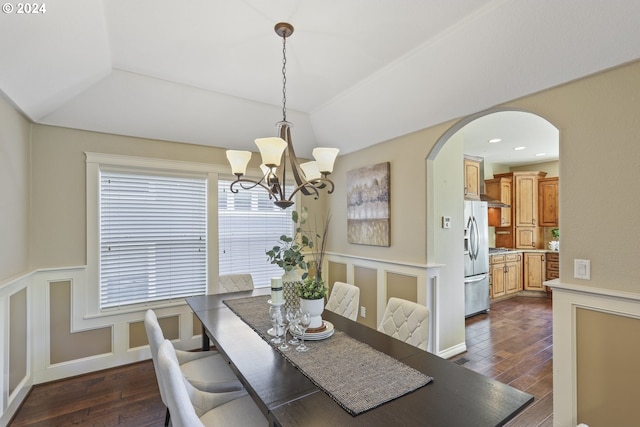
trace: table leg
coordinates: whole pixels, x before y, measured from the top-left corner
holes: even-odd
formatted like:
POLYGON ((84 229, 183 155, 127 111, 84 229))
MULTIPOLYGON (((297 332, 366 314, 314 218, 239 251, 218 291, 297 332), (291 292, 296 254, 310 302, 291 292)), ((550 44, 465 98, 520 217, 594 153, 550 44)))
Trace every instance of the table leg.
POLYGON ((202 350, 205 351, 209 351, 210 349, 210 341, 205 328, 203 324, 202 329, 202 350))

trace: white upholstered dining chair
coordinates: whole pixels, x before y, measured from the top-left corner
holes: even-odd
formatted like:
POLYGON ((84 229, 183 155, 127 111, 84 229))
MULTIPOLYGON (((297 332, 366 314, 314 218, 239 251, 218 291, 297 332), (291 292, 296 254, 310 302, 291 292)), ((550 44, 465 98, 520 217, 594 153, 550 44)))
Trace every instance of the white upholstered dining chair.
POLYGON ((245 390, 232 392, 218 393, 204 392, 195 388, 183 376, 173 347, 170 341, 164 340, 158 351, 158 360, 160 380, 165 390, 168 408, 171 414, 171 419, 173 427, 230 426, 266 426, 268 421, 245 390))
POLYGON ((429 331, 429 311, 427 307, 413 302, 398 298, 392 297, 388 302, 381 322, 378 328, 379 331, 422 349, 427 350, 429 331))
POLYGON ((218 293, 224 293, 235 292, 254 289, 253 279, 251 274, 248 273, 244 274, 234 274, 220 275, 218 279, 218 293))
POLYGON ((356 286, 346 283, 338 281, 334 283, 332 290, 325 308, 331 311, 355 321, 357 320, 359 303, 360 289, 356 286))
MULTIPOLYGON (((217 392, 222 392, 243 390, 244 388, 229 366, 227 361, 216 351, 191 352, 173 349, 183 376, 196 388, 204 391, 217 392)), ((158 353, 159 347, 165 339, 154 311, 149 309, 145 314, 144 323, 162 401, 168 407, 166 396, 160 380, 158 361, 158 353)), ((165 426, 169 424, 170 412, 168 408, 165 420, 165 426)))

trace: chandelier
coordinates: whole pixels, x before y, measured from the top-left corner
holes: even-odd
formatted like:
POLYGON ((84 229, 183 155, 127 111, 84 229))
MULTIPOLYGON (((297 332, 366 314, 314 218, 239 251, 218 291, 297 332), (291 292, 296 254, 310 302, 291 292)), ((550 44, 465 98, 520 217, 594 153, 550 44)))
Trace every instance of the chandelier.
POLYGON ((263 175, 260 179, 252 179, 245 176, 247 166, 253 154, 249 151, 227 150, 226 155, 236 179, 230 184, 230 190, 234 193, 238 193, 240 189, 250 189, 258 186, 264 188, 277 206, 284 209, 294 204, 293 198, 296 193, 300 192, 305 195, 312 195, 316 200, 319 196, 319 190, 326 188, 329 195, 334 189, 334 183, 327 177, 333 170, 333 166, 339 151, 337 148, 315 148, 312 153, 315 160, 301 164, 296 157, 291 136, 292 123, 287 121, 286 112, 286 40, 294 31, 293 26, 287 23, 277 23, 274 28, 275 32, 282 38, 283 48, 282 74, 283 78, 283 104, 282 108, 283 120, 277 123, 278 137, 257 138, 255 142, 260 152, 262 160, 261 168, 263 175), (296 186, 288 196, 286 190, 287 170, 287 159, 296 186))

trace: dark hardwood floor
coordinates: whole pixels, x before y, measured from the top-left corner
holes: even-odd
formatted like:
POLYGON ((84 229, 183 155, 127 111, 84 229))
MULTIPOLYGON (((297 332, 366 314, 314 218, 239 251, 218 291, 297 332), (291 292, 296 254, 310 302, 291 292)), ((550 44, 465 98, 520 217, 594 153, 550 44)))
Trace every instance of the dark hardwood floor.
POLYGON ((534 396, 534 402, 519 415, 506 425, 510 427, 519 426, 538 426, 549 427, 553 425, 552 338, 552 300, 547 298, 517 297, 491 304, 490 313, 477 315, 466 320, 466 337, 467 351, 451 359, 456 363, 510 385, 534 396))
POLYGON ((14 427, 23 426, 128 426, 132 427, 155 426, 163 426, 166 409, 161 401, 152 362, 145 361, 137 363, 49 383, 34 386, 31 392, 16 415, 10 426, 14 427))
MULTIPOLYGON (((519 297, 492 304, 490 314, 478 315, 466 320, 467 351, 451 359, 456 363, 532 394, 536 399, 524 412, 510 422, 507 426, 552 426, 552 325, 551 300, 546 298, 519 297)), ((164 425, 165 408, 160 399, 154 370, 150 360, 77 377, 35 386, 10 425, 14 427, 23 426, 127 426, 136 427, 164 425)))

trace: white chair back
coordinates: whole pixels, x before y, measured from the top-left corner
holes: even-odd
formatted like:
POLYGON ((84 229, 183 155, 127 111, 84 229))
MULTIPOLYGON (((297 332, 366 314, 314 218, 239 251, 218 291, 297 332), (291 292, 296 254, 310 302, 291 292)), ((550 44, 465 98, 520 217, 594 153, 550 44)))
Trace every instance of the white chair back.
POLYGON ((388 302, 381 322, 378 328, 379 331, 422 349, 427 350, 429 331, 429 311, 427 307, 416 303, 398 298, 392 297, 388 302))
POLYGON ((158 361, 160 378, 166 389, 166 396, 167 400, 166 405, 171 414, 171 422, 174 427, 194 427, 203 426, 205 425, 201 422, 189 395, 188 384, 181 371, 172 344, 166 339, 160 346, 158 354, 158 361))
POLYGON ((331 311, 355 321, 357 320, 359 304, 360 289, 356 286, 342 282, 335 282, 325 308, 331 311))
POLYGON ((218 293, 224 293, 235 292, 254 289, 252 275, 247 273, 248 274, 236 274, 220 275, 218 281, 218 293))
MULTIPOLYGON (((182 374, 173 345, 169 340, 164 340, 158 349, 158 363, 161 382, 164 386, 167 400, 167 406, 171 414, 171 422, 174 427, 196 427, 205 425, 200 418, 209 412, 231 401, 247 395, 245 390, 222 393, 212 393, 200 391, 191 385, 182 374)), ((214 413, 209 413, 208 420, 212 422, 207 425, 225 425, 221 422, 215 422, 217 418, 214 413)), ((241 412, 238 417, 242 416, 241 412)))
POLYGON ((158 354, 159 348, 165 339, 157 318, 153 310, 149 309, 145 314, 144 323, 145 328, 150 348, 150 350, 158 384, 162 402, 167 407, 167 403, 163 385, 162 385, 158 362, 158 354))

